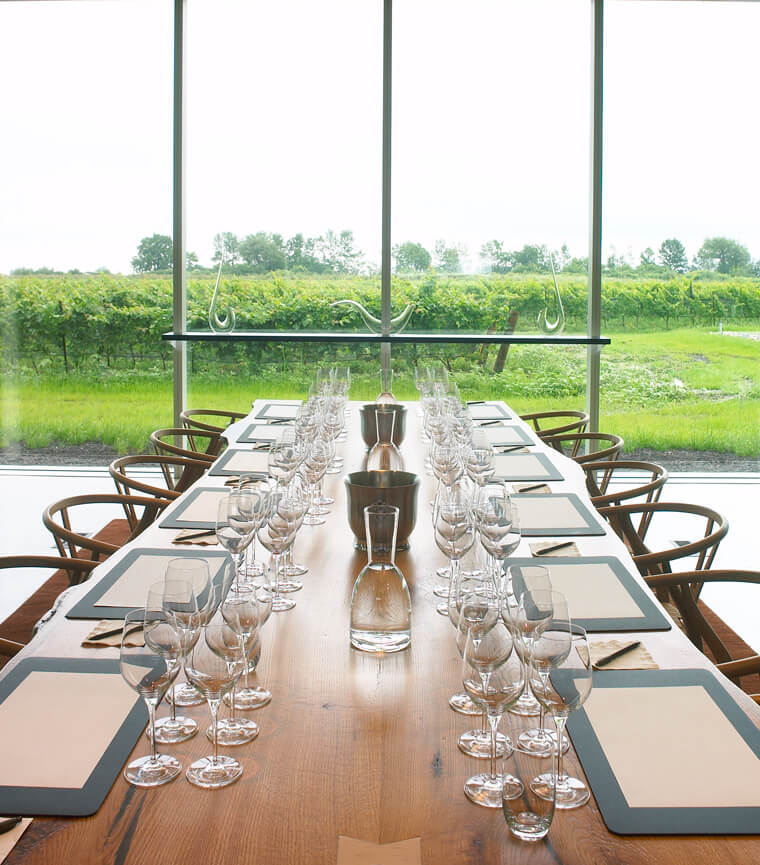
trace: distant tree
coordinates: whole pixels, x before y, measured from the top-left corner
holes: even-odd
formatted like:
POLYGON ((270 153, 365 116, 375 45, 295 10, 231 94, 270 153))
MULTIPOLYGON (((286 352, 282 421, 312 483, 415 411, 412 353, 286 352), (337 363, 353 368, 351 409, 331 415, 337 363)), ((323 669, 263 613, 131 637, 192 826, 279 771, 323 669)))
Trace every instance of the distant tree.
POLYGON ((564 266, 563 271, 567 273, 588 273, 588 257, 574 257, 564 266))
POLYGON ((278 234, 267 234, 262 231, 254 235, 248 235, 239 245, 239 254, 242 259, 257 272, 266 272, 284 269, 287 267, 287 256, 282 236, 278 234))
POLYGON ((514 269, 526 272, 545 272, 551 270, 549 251, 545 244, 539 245, 525 244, 522 249, 513 253, 514 261, 514 269))
POLYGON ((679 273, 684 273, 688 268, 688 261, 684 245, 677 238, 671 238, 663 241, 660 246, 658 255, 660 263, 669 269, 679 273))
POLYGON ((496 273, 507 273, 511 271, 514 265, 514 253, 504 249, 503 244, 499 241, 494 239, 483 244, 480 251, 479 255, 491 272, 496 273))
POLYGON ((322 263, 318 259, 316 255, 316 240, 313 238, 304 238, 303 233, 298 233, 286 241, 285 248, 288 269, 303 269, 312 272, 321 272, 325 269, 322 263))
POLYGON ((697 253, 696 260, 701 269, 712 270, 725 274, 734 273, 748 273, 751 262, 750 254, 746 247, 733 240, 723 237, 714 237, 706 239, 697 253))
POLYGON ((223 253, 226 264, 233 265, 240 262, 239 247, 239 241, 236 235, 231 232, 222 232, 215 235, 213 239, 214 254, 211 260, 218 265, 223 253))
POLYGON ((318 239, 315 243, 317 257, 327 271, 339 273, 356 273, 361 269, 362 253, 354 248, 355 239, 351 230, 343 230, 338 234, 329 229, 326 234, 318 239))
POLYGON ((153 235, 142 239, 139 244, 137 254, 131 261, 132 266, 135 272, 153 272, 172 269, 172 261, 173 247, 172 240, 169 236, 158 234, 153 235))
POLYGON ((200 269, 198 257, 196 253, 191 251, 187 251, 185 256, 186 268, 188 270, 196 270, 200 269))
POLYGON ((654 250, 650 247, 648 247, 640 253, 640 264, 643 266, 650 266, 656 264, 654 250))
POLYGON ((421 244, 410 242, 407 242, 393 247, 392 254, 396 263, 395 268, 397 272, 411 271, 424 272, 430 267, 432 259, 430 254, 421 244))
POLYGON ((438 270, 447 273, 457 273, 461 272, 461 265, 460 256, 464 250, 460 245, 446 246, 445 240, 436 240, 434 247, 433 266, 438 270))

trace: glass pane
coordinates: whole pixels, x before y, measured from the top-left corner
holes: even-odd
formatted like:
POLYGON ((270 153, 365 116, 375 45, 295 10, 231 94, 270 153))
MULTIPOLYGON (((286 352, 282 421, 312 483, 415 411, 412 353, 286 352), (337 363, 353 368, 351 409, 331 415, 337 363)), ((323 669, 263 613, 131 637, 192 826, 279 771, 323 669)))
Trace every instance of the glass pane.
POLYGON ((172 67, 172 3, 140 0, 133 2, 12 2, 0 4, 0 113, 4 120, 1 153, 0 266, 3 336, 0 446, 21 441, 34 448, 57 441, 68 445, 94 440, 123 449, 143 449, 147 434, 171 416, 170 350, 159 338, 171 323, 171 276, 130 276, 141 239, 157 234, 171 241, 172 67), (125 431, 124 414, 130 415, 131 428, 125 431))
MULTIPOLYGON (((189 274, 190 328, 207 329, 209 305, 222 246, 227 257, 220 284, 221 319, 228 306, 235 310, 236 330, 320 331, 365 329, 360 317, 349 307, 331 307, 330 302, 351 297, 379 315, 381 187, 382 4, 339 0, 322 3, 294 0, 273 4, 192 0, 188 10, 187 77, 188 154, 187 244, 205 270, 189 274)), ((191 404, 207 404, 211 399, 230 407, 250 405, 252 376, 257 395, 303 396, 316 366, 357 355, 377 358, 377 347, 362 350, 346 345, 234 343, 221 345, 196 343, 192 347, 191 404), (217 373, 221 367, 231 390, 220 394, 217 373)))
MULTIPOLYGON (((452 0, 401 0, 394 4, 393 189, 394 315, 415 302, 410 328, 423 331, 538 333, 538 317, 543 309, 550 323, 559 318, 551 271, 550 253, 558 270, 568 333, 586 334, 586 261, 588 242, 589 78, 590 17, 587 3, 550 0, 529 3, 480 0, 463 5, 452 0)), ((533 377, 541 366, 554 381, 555 396, 567 404, 583 403, 584 382, 580 391, 565 386, 567 365, 583 376, 584 355, 576 349, 510 347, 507 357, 494 346, 489 350, 480 346, 413 347, 405 353, 412 363, 421 356, 442 356, 468 387, 468 392, 487 395, 492 391, 526 408, 546 405, 533 377)))
POLYGON ((602 427, 625 436, 628 451, 657 457, 668 450, 668 469, 756 469, 760 446, 760 342, 745 337, 760 330, 760 276, 757 207, 760 189, 756 142, 760 131, 755 105, 757 86, 756 44, 760 30, 760 5, 755 3, 613 2, 606 6, 604 244, 608 258, 603 290, 604 331, 614 342, 602 354, 602 427))

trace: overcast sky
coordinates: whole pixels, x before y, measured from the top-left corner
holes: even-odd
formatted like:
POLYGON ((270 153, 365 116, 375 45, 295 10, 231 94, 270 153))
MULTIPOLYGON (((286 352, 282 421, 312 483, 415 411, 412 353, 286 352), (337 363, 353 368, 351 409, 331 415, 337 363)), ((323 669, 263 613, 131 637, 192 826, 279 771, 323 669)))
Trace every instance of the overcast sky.
MULTIPOLYGON (((469 269, 478 269, 480 244, 495 237, 512 250, 526 243, 568 244, 573 255, 586 255, 588 244, 589 0, 398 0, 394 5, 393 242, 418 241, 430 249, 438 238, 467 248, 469 269)), ((187 246, 208 264, 217 231, 319 234, 351 228, 369 261, 379 262, 382 0, 190 0, 188 17, 187 142, 187 246)), ((0 2, 0 196, 0 273, 21 266, 129 272, 140 239, 153 233, 171 234, 172 5, 170 0, 62 2, 0 2)), ((606 3, 604 247, 637 259, 641 249, 678 236, 692 256, 707 235, 734 237, 760 258, 758 136, 760 3, 618 2, 606 3)))

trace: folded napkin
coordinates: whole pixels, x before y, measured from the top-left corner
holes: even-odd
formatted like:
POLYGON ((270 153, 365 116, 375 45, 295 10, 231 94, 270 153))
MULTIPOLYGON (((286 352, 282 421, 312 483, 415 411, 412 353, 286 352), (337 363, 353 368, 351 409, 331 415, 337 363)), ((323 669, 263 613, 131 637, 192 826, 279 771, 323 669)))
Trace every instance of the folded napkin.
POLYGON ((539 494, 551 494, 551 487, 545 483, 540 483, 532 482, 530 483, 513 484, 512 489, 513 493, 518 494, 522 493, 539 494))
MULTIPOLYGON (((8 831, 0 834, 0 863, 3 862, 10 853, 25 831, 32 821, 32 818, 22 818, 18 824, 8 831)), ((6 818, 0 818, 1 820, 6 818)))
POLYGON ((590 651, 593 668, 601 670, 626 670, 649 669, 660 669, 646 648, 640 645, 632 649, 619 657, 614 659, 601 667, 597 668, 597 662, 612 653, 629 645, 636 640, 609 640, 590 643, 590 651))
MULTIPOLYGON (((122 643, 123 622, 119 620, 101 620, 95 625, 81 644, 84 648, 120 647, 122 643)), ((141 627, 136 629, 129 635, 125 645, 133 647, 139 647, 144 645, 144 639, 141 627)))
POLYGON ((194 528, 180 531, 172 540, 172 544, 207 545, 215 545, 218 543, 215 530, 206 530, 194 528))
POLYGON ((530 548, 532 555, 541 558, 561 557, 570 556, 576 557, 580 556, 580 552, 575 542, 567 542, 556 540, 544 542, 529 543, 530 548), (557 549, 550 549, 554 547, 560 547, 557 549), (548 550, 545 554, 542 550, 548 550))

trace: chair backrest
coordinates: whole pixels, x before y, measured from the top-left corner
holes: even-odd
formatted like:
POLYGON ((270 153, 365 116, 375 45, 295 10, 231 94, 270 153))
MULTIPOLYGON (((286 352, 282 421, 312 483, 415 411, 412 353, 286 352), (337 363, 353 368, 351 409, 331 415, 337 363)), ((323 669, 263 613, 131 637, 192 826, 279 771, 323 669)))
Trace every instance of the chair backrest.
POLYGON ((598 512, 603 516, 628 547, 641 576, 672 572, 671 564, 680 559, 696 556, 696 562, 692 570, 706 570, 710 568, 720 543, 728 530, 728 522, 719 512, 705 506, 686 503, 660 502, 653 503, 632 503, 598 508, 598 512), (693 540, 671 540, 672 545, 655 551, 647 543, 654 517, 659 514, 658 523, 678 515, 690 515, 697 518, 696 525, 705 525, 702 534, 693 540), (632 519, 636 515, 647 516, 642 534, 634 527, 632 519))
POLYGON ((580 464, 605 460, 616 460, 624 448, 624 439, 614 434, 595 432, 574 432, 550 436, 546 435, 542 436, 544 442, 580 464))
POLYGON ((235 421, 248 417, 245 413, 230 410, 228 411, 217 409, 186 409, 180 413, 180 419, 184 427, 190 429, 194 429, 220 433, 224 431, 227 427, 235 421), (201 418, 222 418, 227 422, 222 426, 212 424, 205 420, 201 420, 201 418))
POLYGON ((540 438, 556 435, 568 432, 584 432, 589 421, 589 415, 585 412, 577 410, 555 410, 530 413, 519 416, 522 420, 531 423, 540 438))
POLYGON ((56 571, 61 570, 66 571, 70 585, 76 585, 86 580, 98 563, 91 560, 79 558, 47 556, 41 555, 11 555, 9 556, 0 556, 0 570, 5 570, 25 568, 42 568, 56 571))
POLYGON ((118 493, 124 495, 135 493, 173 500, 177 498, 208 470, 209 465, 207 461, 178 456, 159 454, 142 454, 120 457, 113 461, 109 467, 109 472, 114 481, 118 493), (159 469, 164 482, 163 487, 148 483, 145 477, 146 470, 159 469))
POLYGON ((224 442, 219 433, 206 430, 193 430, 185 428, 167 428, 154 431, 150 436, 150 441, 157 454, 175 455, 197 460, 201 460, 209 463, 214 462, 223 448, 224 442), (187 442, 187 447, 177 442, 187 442))
POLYGON ((116 494, 87 494, 65 498, 52 504, 43 511, 43 523, 52 533, 61 556, 77 558, 81 550, 89 550, 91 560, 98 561, 102 558, 106 558, 121 547, 109 542, 77 532, 72 529, 71 510, 85 505, 120 505, 126 515, 129 531, 123 542, 131 540, 139 535, 147 526, 151 524, 170 502, 167 498, 144 497, 116 494), (138 516, 138 509, 143 512, 138 516))
MULTIPOLYGON (((586 479, 586 487, 592 502, 598 508, 620 504, 638 499, 648 503, 659 501, 663 488, 669 477, 667 470, 658 464, 649 462, 617 459, 587 462, 582 464, 586 479)), ((636 531, 640 538, 644 536, 652 516, 651 512, 642 514, 636 531)))

